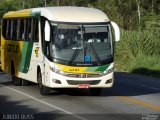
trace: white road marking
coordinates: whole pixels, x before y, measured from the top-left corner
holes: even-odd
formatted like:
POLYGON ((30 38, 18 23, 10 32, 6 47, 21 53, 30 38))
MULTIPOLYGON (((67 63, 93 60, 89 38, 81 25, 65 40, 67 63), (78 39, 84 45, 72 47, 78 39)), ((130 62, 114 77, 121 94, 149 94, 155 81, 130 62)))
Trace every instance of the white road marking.
POLYGON ((64 109, 51 104, 46 102, 42 100, 40 100, 32 96, 17 90, 10 87, 8 87, 4 85, 0 84, 0 86, 4 87, 11 90, 23 95, 28 97, 34 100, 44 104, 48 106, 61 111, 67 114, 69 114, 81 120, 87 120, 87 119, 74 114, 75 113, 72 113, 64 109))

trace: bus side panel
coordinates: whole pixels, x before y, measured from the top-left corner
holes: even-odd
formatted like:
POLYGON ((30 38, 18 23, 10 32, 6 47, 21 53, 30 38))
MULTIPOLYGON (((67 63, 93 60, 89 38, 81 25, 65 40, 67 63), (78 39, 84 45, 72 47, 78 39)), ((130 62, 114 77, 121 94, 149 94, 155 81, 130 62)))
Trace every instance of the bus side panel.
POLYGON ((19 72, 19 67, 21 55, 22 47, 23 46, 23 42, 17 41, 6 40, 2 37, 4 36, 0 37, 2 38, 1 43, 2 41, 1 46, 1 63, 2 69, 3 71, 8 73, 11 74, 11 69, 14 69, 13 68, 11 68, 11 64, 12 61, 13 63, 14 68, 15 71, 15 75, 18 76, 19 72))
POLYGON ((4 72, 8 72, 8 66, 9 66, 7 62, 7 58, 8 59, 6 55, 7 50, 6 52, 5 47, 5 46, 7 43, 8 42, 4 40, 3 36, 1 36, 1 68, 4 72))
POLYGON ((27 46, 29 47, 24 46, 24 48, 23 48, 25 52, 22 55, 21 59, 24 59, 22 60, 21 61, 19 76, 18 77, 31 81, 37 83, 37 66, 39 66, 43 71, 42 67, 43 67, 42 65, 43 55, 40 48, 41 48, 39 44, 40 43, 32 43, 34 44, 27 46))
POLYGON ((6 40, 2 37, 1 43, 2 41, 1 48, 1 62, 2 70, 7 73, 11 74, 11 63, 13 60, 15 71, 15 73, 17 77, 25 79, 33 82, 37 82, 37 66, 40 66, 42 74, 43 72, 44 74, 42 62, 43 62, 43 56, 41 48, 39 44, 39 43, 24 42, 20 41, 16 41, 6 40))
MULTIPOLYGON (((32 42, 32 44, 26 43, 28 45, 23 47, 24 51, 26 51, 27 54, 22 53, 25 55, 22 55, 24 56, 20 59, 23 59, 21 65, 21 69, 19 73, 19 76, 18 77, 31 81, 37 83, 37 70, 38 66, 40 67, 42 75, 43 78, 44 74, 44 64, 43 57, 44 57, 43 55, 41 45, 42 47, 41 43, 41 34, 39 30, 39 37, 37 38, 40 38, 37 42, 32 42)), ((39 27, 40 29, 40 25, 39 23, 39 27)))
POLYGON ((33 47, 33 43, 31 42, 24 42, 23 45, 21 58, 20 62, 19 71, 23 73, 27 73, 29 69, 31 56, 33 47))

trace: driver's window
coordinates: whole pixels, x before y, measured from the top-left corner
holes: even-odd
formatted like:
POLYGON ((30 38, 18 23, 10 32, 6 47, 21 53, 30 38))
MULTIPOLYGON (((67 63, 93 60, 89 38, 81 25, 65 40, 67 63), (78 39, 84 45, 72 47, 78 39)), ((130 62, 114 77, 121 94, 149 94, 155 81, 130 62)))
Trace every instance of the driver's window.
POLYGON ((46 41, 45 38, 46 40, 46 35, 45 31, 46 33, 45 29, 46 21, 48 21, 45 17, 41 17, 41 27, 42 41, 43 51, 47 58, 50 58, 50 46, 49 45, 50 41, 46 41))

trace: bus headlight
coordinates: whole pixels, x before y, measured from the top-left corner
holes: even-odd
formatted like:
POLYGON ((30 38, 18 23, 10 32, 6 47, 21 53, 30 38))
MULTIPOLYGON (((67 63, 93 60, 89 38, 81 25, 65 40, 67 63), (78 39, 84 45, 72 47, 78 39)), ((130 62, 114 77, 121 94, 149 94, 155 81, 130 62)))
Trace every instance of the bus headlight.
POLYGON ((105 70, 103 73, 103 75, 106 75, 111 73, 114 72, 114 68, 112 68, 105 70))
POLYGON ((66 75, 68 74, 58 69, 56 69, 50 66, 50 70, 53 72, 58 73, 56 74, 66 75))

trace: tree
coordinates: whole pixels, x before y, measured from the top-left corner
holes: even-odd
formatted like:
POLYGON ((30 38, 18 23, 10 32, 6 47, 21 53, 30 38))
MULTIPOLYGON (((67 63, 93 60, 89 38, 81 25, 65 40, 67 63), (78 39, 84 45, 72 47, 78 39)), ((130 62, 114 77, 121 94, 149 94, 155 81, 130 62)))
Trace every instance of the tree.
POLYGON ((15 0, 15 2, 11 0, 1 0, 0 9, 0 17, 4 16, 2 15, 9 11, 12 11, 17 10, 18 6, 15 5, 17 1, 18 0, 15 0))
POLYGON ((140 4, 140 0, 136 0, 137 6, 137 11, 139 19, 139 25, 141 22, 141 17, 140 4))

